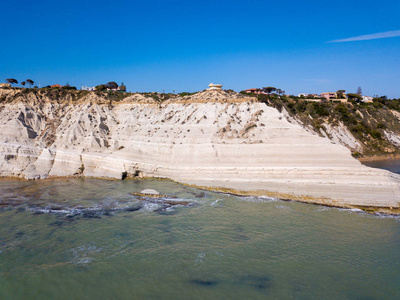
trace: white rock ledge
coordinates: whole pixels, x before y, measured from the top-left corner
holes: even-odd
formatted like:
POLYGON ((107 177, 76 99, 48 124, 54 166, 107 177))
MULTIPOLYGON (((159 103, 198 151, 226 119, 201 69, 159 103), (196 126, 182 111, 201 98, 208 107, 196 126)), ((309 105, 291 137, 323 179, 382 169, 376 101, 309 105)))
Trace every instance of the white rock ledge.
POLYGON ((0 177, 16 176, 31 179, 46 178, 50 176, 87 176, 113 178, 141 176, 169 178, 178 182, 214 188, 227 188, 240 191, 255 191, 259 194, 274 195, 297 200, 339 206, 351 206, 400 207, 400 175, 364 166, 352 158, 348 149, 325 138, 314 135, 298 124, 290 123, 282 113, 264 104, 249 101, 233 102, 173 102, 161 104, 126 102, 118 103, 111 108, 106 104, 100 104, 89 100, 65 105, 45 100, 40 106, 34 98, 28 101, 5 103, 0 111, 0 177))

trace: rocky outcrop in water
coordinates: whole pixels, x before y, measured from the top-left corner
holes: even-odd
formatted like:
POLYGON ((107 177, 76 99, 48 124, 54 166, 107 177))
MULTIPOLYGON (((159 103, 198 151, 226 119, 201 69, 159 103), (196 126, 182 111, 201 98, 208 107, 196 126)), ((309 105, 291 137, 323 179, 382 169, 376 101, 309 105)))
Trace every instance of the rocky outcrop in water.
POLYGON ((119 102, 111 101, 92 92, 78 99, 75 93, 53 98, 39 92, 23 93, 12 90, 0 90, 1 105, 0 110, 0 175, 36 179, 52 176, 87 176, 113 178, 146 177, 163 177, 190 184, 232 192, 241 191, 252 191, 257 194, 338 206, 372 206, 399 207, 400 195, 400 176, 383 170, 374 169, 363 166, 350 155, 350 151, 341 145, 308 131, 286 114, 253 99, 223 92, 204 92, 188 97, 173 98, 162 103, 141 95, 133 95, 119 102))

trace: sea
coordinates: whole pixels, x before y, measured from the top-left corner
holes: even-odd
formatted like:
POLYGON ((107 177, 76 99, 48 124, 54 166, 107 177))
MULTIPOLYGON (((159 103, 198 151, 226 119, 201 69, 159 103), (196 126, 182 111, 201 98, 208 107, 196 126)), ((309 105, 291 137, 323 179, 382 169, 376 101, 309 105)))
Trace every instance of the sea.
MULTIPOLYGON (((167 180, 145 179, 108 180, 83 178, 34 181, 0 180, 0 299, 400 299, 400 217, 368 214, 359 210, 332 208, 265 197, 242 197, 192 188, 167 180), (136 194, 145 189, 155 189, 164 195, 160 198, 146 197, 136 194)), ((385 168, 400 174, 400 161, 370 162, 370 166, 385 168)))

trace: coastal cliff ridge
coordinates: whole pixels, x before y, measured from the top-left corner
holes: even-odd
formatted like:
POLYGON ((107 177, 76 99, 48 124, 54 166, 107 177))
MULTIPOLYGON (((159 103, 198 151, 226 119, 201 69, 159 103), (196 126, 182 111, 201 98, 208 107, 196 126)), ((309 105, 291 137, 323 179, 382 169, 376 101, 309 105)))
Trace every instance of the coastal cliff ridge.
POLYGON ((183 97, 173 97, 162 102, 147 95, 135 94, 116 101, 96 92, 55 94, 32 92, 23 93, 13 90, 0 90, 0 176, 39 179, 62 176, 81 176, 110 178, 149 177, 169 178, 178 182, 221 191, 268 196, 341 207, 383 207, 400 209, 400 175, 364 166, 351 156, 350 150, 334 140, 316 134, 291 117, 285 110, 280 111, 253 98, 231 92, 219 91, 206 91, 183 97))

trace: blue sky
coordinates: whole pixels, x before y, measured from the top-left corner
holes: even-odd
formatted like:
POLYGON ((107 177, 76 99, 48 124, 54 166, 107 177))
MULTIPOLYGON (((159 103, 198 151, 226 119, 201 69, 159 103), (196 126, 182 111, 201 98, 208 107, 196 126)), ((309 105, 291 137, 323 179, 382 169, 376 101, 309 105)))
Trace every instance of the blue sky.
POLYGON ((0 26, 3 32, 0 45, 0 81, 15 77, 19 82, 29 78, 42 86, 54 83, 91 86, 110 81, 124 82, 129 91, 201 91, 211 82, 223 84, 226 89, 240 90, 254 87, 275 86, 291 94, 333 91, 344 89, 348 92, 355 92, 360 85, 365 95, 385 95, 400 99, 400 1, 347 1, 261 1, 257 0, 239 1, 120 1, 9 1, 2 3, 0 14, 0 26), (360 36, 367 36, 359 40, 339 41, 360 36))

